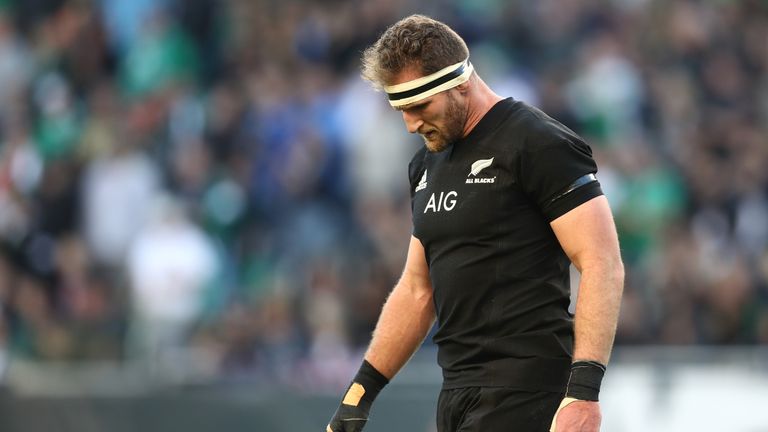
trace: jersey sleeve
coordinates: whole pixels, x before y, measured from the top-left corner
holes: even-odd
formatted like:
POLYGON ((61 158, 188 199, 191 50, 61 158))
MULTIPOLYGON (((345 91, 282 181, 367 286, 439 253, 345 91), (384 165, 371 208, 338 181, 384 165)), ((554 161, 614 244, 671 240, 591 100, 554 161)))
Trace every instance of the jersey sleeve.
POLYGON ((593 198, 603 194, 600 185, 595 176, 597 169, 590 147, 579 137, 564 126, 551 119, 546 119, 527 135, 525 145, 519 155, 519 176, 518 180, 524 192, 535 202, 546 218, 550 222, 585 202, 593 198))

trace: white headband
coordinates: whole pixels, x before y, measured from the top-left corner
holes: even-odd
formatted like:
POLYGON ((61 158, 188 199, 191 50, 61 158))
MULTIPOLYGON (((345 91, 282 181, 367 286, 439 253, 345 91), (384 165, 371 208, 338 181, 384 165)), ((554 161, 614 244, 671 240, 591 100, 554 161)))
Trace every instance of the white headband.
POLYGON ((390 86, 385 86, 384 89, 388 96, 390 103, 394 108, 416 102, 438 93, 457 86, 467 81, 470 77, 473 71, 473 67, 467 58, 465 61, 448 66, 432 74, 403 83, 390 86))

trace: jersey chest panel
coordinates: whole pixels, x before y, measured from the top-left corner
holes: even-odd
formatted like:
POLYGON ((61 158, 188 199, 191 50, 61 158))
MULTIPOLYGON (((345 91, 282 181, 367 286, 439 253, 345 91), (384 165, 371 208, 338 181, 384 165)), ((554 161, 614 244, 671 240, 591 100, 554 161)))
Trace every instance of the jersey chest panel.
POLYGON ((450 159, 442 154, 430 155, 425 162, 425 172, 416 188, 413 203, 414 233, 428 249, 448 242, 452 243, 461 242, 469 245, 487 242, 498 242, 504 233, 514 229, 516 212, 529 208, 528 202, 523 194, 515 187, 513 173, 503 162, 502 158, 486 152, 478 151, 464 157, 450 159))

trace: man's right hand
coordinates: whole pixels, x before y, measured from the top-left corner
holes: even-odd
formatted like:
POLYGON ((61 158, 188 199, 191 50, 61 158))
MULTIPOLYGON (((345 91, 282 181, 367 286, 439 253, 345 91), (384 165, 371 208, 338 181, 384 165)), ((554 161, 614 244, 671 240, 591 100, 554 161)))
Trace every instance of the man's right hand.
POLYGON ((361 432, 368 419, 368 410, 360 406, 353 406, 342 403, 337 410, 330 422, 326 428, 326 432, 361 432))

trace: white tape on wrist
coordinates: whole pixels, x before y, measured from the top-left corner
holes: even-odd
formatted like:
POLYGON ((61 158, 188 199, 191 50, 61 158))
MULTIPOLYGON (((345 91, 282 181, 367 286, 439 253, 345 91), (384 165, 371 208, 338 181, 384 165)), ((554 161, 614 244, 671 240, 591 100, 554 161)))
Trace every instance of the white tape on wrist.
POLYGON ((558 415, 562 409, 574 402, 578 401, 580 400, 570 397, 565 397, 561 402, 553 418, 552 423, 549 430, 551 432, 555 432, 556 424, 558 415))

